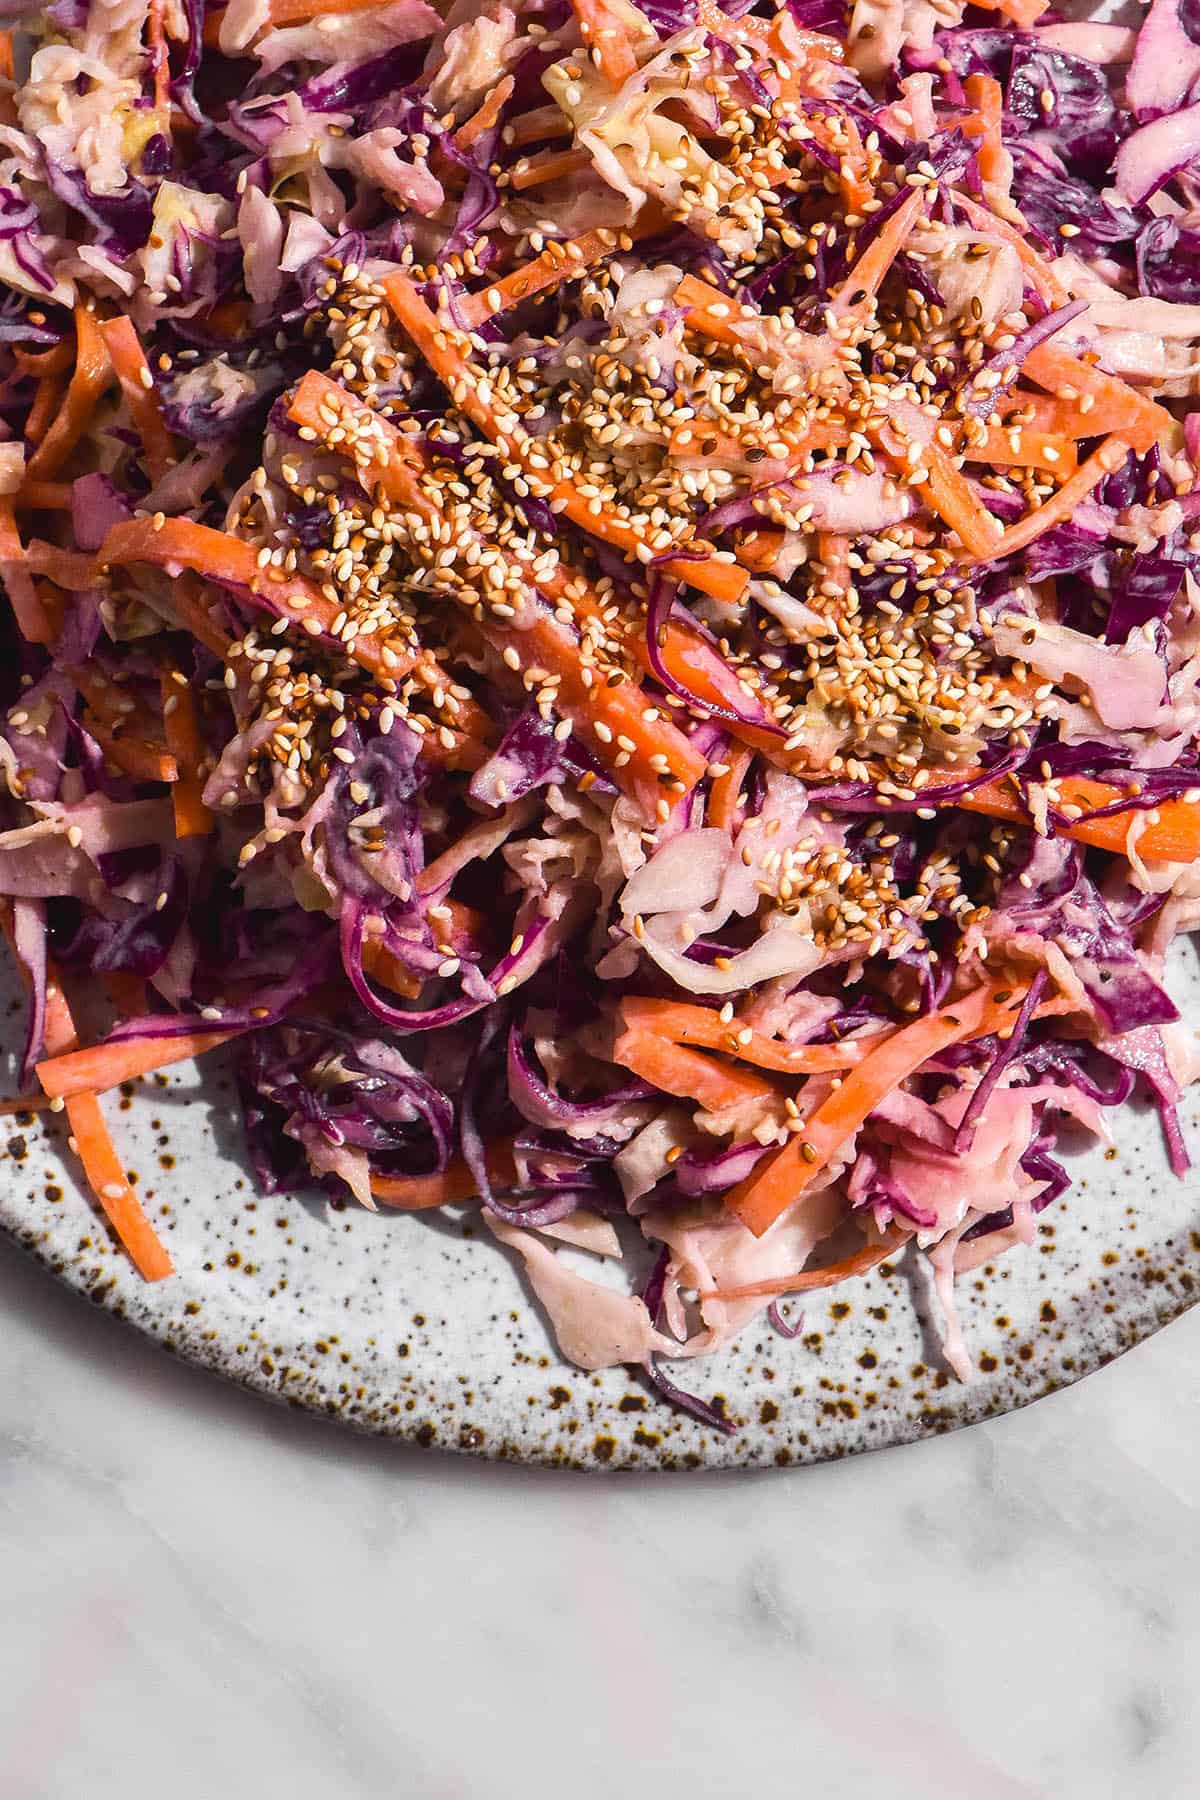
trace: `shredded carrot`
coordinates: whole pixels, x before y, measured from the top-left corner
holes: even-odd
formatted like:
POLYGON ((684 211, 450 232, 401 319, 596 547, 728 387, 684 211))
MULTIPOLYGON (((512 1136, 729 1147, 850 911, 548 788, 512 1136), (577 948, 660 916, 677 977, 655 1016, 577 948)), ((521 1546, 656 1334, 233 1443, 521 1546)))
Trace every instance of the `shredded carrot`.
POLYGON ((48 969, 45 1042, 51 1058, 38 1065, 39 1079, 50 1098, 64 1097, 71 1134, 71 1147, 79 1156, 93 1193, 135 1266, 146 1280, 160 1280, 174 1272, 173 1262, 147 1218, 120 1163, 99 1106, 94 1086, 73 1087, 69 1095, 58 1096, 46 1086, 42 1071, 73 1056, 94 1054, 76 1051, 77 1033, 56 969, 48 969))
POLYGON ((0 497, 0 575, 20 631, 27 642, 50 645, 57 636, 58 624, 35 587, 29 568, 27 554, 16 525, 11 497, 0 497))
POLYGON ((570 134, 571 124, 556 103, 525 111, 505 127, 505 143, 516 147, 570 134))
POLYGON ((1121 436, 1109 436, 1053 496, 992 539, 990 546, 966 545, 977 561, 988 561, 1007 556, 1025 548, 1052 527, 1069 520, 1078 506, 1104 478, 1119 469, 1130 453, 1130 444, 1121 436))
POLYGON ((1049 0, 978 0, 979 5, 986 10, 996 10, 1002 12, 1021 30, 1030 30, 1048 8, 1049 0))
POLYGON ((75 309, 76 343, 75 365, 62 409, 56 415, 28 463, 27 472, 33 479, 44 479, 55 475, 72 452, 90 423, 97 404, 113 379, 112 363, 98 321, 90 309, 81 303, 75 309))
POLYGON ((863 307, 878 294, 884 279, 924 211, 927 191, 915 187, 891 215, 850 269, 841 286, 831 298, 829 309, 837 318, 863 307))
POLYGON ((551 292, 568 281, 578 279, 589 269, 613 254, 617 240, 617 233, 598 228, 575 239, 553 244, 532 261, 513 270, 504 277, 459 302, 460 312, 469 330, 474 330, 489 319, 536 295, 551 292))
MULTIPOLYGON (((453 392, 458 407, 485 436, 508 452, 541 485, 547 485, 549 505, 581 529, 640 561, 646 547, 644 536, 611 507, 593 511, 595 504, 566 479, 544 484, 530 458, 545 456, 520 428, 501 428, 491 402, 481 397, 470 359, 470 339, 457 329, 448 318, 434 317, 407 276, 398 272, 384 279, 383 288, 394 314, 437 377, 453 392)), ((684 581, 728 604, 734 604, 743 596, 749 576, 730 560, 725 560, 695 539, 687 544, 688 552, 707 552, 703 560, 673 559, 662 564, 663 572, 672 578, 684 581)))
MULTIPOLYGON (((113 525, 96 556, 98 570, 113 564, 145 562, 169 569, 187 569, 214 581, 237 586, 283 615, 311 620, 329 635, 342 608, 302 576, 286 574, 272 563, 260 564, 260 549, 240 538, 185 518, 169 518, 157 524, 153 519, 138 518, 113 525)), ((374 674, 399 678, 412 666, 413 658, 409 646, 387 641, 379 632, 370 631, 342 641, 346 655, 374 674)))
POLYGON ((304 23, 323 16, 349 14, 377 10, 386 0, 268 0, 267 13, 270 25, 277 28, 304 23))
MULTIPOLYGON (((1067 776, 1056 779, 1056 809, 1080 807, 1084 814, 1104 809, 1126 798, 1130 808, 1099 819, 1079 818, 1060 829, 1062 835, 1121 856, 1127 854, 1130 829, 1138 825, 1136 844, 1138 854, 1148 860, 1187 863, 1200 859, 1200 805, 1184 799, 1164 799, 1151 810, 1136 809, 1126 789, 1083 777, 1067 776)), ((956 804, 964 810, 1006 820, 1029 823, 1029 816, 1016 791, 1006 779, 980 785, 962 796, 956 804)))
POLYGON ((736 329, 737 324, 759 319, 761 315, 734 297, 690 274, 685 274, 674 291, 673 302, 689 310, 688 326, 729 347, 744 347, 744 340, 736 329))
POLYGON ((739 749, 728 753, 725 759, 727 772, 713 779, 709 792, 705 821, 707 825, 732 831, 735 821, 743 784, 752 760, 750 749, 739 749))
POLYGON ((592 158, 585 149, 548 150, 538 156, 524 159, 515 165, 511 177, 511 187, 518 192, 585 172, 592 166, 592 158))
POLYGON ((65 1103, 71 1134, 71 1145, 80 1158, 91 1187, 109 1221, 136 1268, 146 1281, 161 1281, 174 1273, 174 1264, 142 1208, 120 1162, 94 1092, 78 1093, 65 1103))
POLYGON ((21 372, 34 379, 39 379, 47 375, 60 375, 68 373, 72 367, 74 359, 73 345, 65 338, 46 350, 34 352, 14 347, 12 353, 15 365, 21 372))
POLYGON ((213 814, 203 801, 204 780, 201 770, 205 754, 195 695, 189 683, 171 674, 164 674, 161 682, 164 729, 167 745, 179 768, 180 776, 172 790, 176 839, 207 835, 213 828, 213 814))
POLYGON ((169 125, 170 113, 170 72, 164 32, 164 0, 148 0, 146 29, 148 58, 153 72, 155 108, 163 122, 169 125))
POLYGON ((44 1092, 51 1098, 66 1098, 86 1092, 97 1094, 218 1048, 240 1034, 236 1029, 199 1031, 171 1036, 138 1038, 100 1044, 91 1048, 60 1050, 37 1065, 37 1074, 44 1092))
POLYGON ((674 1044, 704 1047, 758 1068, 785 1074, 803 1075, 843 1071, 859 1063, 874 1040, 848 1040, 839 1044, 790 1045, 767 1037, 735 1017, 726 1025, 716 1010, 691 1003, 629 996, 621 1002, 620 1013, 628 1031, 637 1036, 652 1035, 674 1044))
POLYGON ((967 76, 963 83, 968 102, 976 108, 979 120, 979 134, 982 139, 977 155, 980 175, 985 182, 1003 181, 1008 158, 1002 143, 1003 93, 998 81, 990 75, 977 72, 967 76))
MULTIPOLYGON (((371 1192, 386 1206, 404 1210, 419 1210, 466 1202, 478 1196, 477 1184, 465 1162, 458 1157, 441 1173, 427 1176, 405 1177, 372 1175, 371 1192)), ((490 1179, 499 1187, 510 1187, 516 1182, 512 1142, 500 1142, 487 1147, 487 1165, 490 1179)))
POLYGON ((813 1291, 837 1285, 846 1280, 866 1274, 897 1252, 913 1235, 910 1230, 893 1224, 876 1244, 869 1244, 834 1263, 815 1269, 802 1270, 790 1275, 736 1286, 701 1291, 701 1298, 725 1301, 813 1291))
POLYGON ((27 442, 36 446, 42 442, 59 412, 63 391, 63 383, 52 374, 45 374, 39 378, 37 389, 25 423, 25 435, 27 442))
POLYGON ((922 444, 919 465, 925 478, 913 480, 918 471, 908 460, 906 452, 910 440, 904 435, 903 426, 892 420, 882 424, 868 424, 867 434, 875 446, 895 457, 908 472, 908 478, 947 526, 957 533, 966 551, 978 559, 984 560, 999 555, 1000 524, 977 499, 949 453, 934 440, 922 444), (896 438, 901 446, 897 455, 896 438))
POLYGON ((512 75, 506 75, 499 81, 472 115, 455 132, 455 144, 461 150, 469 149, 480 137, 495 127, 504 108, 513 93, 515 83, 512 75))
POLYGON ((22 484, 18 498, 19 505, 31 510, 52 511, 70 510, 72 503, 72 482, 32 481, 25 480, 22 484))
POLYGON ((803 1128, 728 1195, 728 1207, 758 1236, 762 1235, 858 1130, 882 1099, 935 1055, 952 1043, 1012 1024, 1010 1013, 1020 1006, 1023 990, 1014 984, 980 986, 974 992, 896 1031, 845 1075, 842 1081, 804 1122, 803 1128))
POLYGON ((1045 469, 1060 478, 1068 478, 1077 469, 1077 455, 1074 441, 1070 437, 1043 433, 1023 423, 1020 427, 989 423, 984 437, 962 435, 957 451, 967 462, 989 464, 996 467, 1013 466, 1045 469))
POLYGON ((181 623, 197 641, 201 643, 219 658, 224 658, 231 640, 214 617, 209 606, 205 604, 202 585, 192 572, 182 572, 172 584, 170 599, 172 606, 181 623))
MULTIPOLYGON (((778 51, 782 59, 787 46, 780 40, 778 19, 767 20, 748 14, 734 19, 714 0, 697 0, 696 24, 729 44, 745 43, 755 48, 760 55, 769 55, 778 51)), ((845 48, 838 40, 823 32, 794 29, 789 40, 795 54, 797 50, 817 61, 844 61, 845 48)))
POLYGON ((12 82, 15 78, 13 46, 12 32, 4 29, 0 34, 0 78, 12 82))
POLYGON ((617 1038, 612 1052, 615 1061, 666 1093, 696 1101, 704 1110, 716 1113, 734 1105, 780 1098, 778 1089, 764 1077, 743 1069, 722 1064, 710 1057, 639 1029, 628 1029, 617 1038))
POLYGON ((124 315, 104 322, 101 329, 118 381, 146 453, 147 468, 155 482, 164 477, 175 462, 171 436, 166 424, 143 349, 131 320, 124 315))
POLYGON ((178 769, 175 759, 163 747, 145 739, 120 731, 85 708, 80 721, 99 746, 106 760, 119 770, 137 780, 175 783, 178 779, 178 769))
POLYGON ((597 62, 609 85, 617 89, 638 70, 637 58, 622 16, 613 10, 602 0, 570 0, 585 48, 593 51, 597 62))
POLYGON ((1114 376, 1057 347, 1049 341, 1035 347, 1024 360, 1022 376, 1042 386, 1059 399, 1069 402, 1077 423, 1077 436, 1094 436, 1116 432, 1140 455, 1171 434, 1176 422, 1166 410, 1114 376), (1078 402, 1086 397, 1088 410, 1081 410, 1078 402))

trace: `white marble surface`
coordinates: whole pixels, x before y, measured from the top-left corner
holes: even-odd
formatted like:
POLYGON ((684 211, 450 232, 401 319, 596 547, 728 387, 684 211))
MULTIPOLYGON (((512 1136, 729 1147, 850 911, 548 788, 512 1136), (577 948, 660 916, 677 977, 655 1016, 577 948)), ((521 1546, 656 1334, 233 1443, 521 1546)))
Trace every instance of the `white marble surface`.
POLYGON ((52 1283, 5 1244, 0 1249, 0 1552, 4 1573, 0 1639, 0 1793, 9 1800, 485 1800, 601 1800, 645 1791, 695 1800, 796 1793, 875 1800, 1172 1799, 1196 1791, 1200 1446, 1200 1310, 1094 1378, 1023 1413, 940 1441, 806 1472, 664 1477, 556 1475, 407 1451, 268 1407, 178 1364, 52 1283))

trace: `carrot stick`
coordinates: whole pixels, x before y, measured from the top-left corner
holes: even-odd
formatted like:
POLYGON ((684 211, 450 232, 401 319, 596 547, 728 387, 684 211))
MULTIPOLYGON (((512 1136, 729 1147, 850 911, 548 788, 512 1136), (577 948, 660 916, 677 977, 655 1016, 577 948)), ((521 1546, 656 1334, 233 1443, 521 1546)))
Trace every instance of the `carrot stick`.
POLYGON ((172 584, 170 596, 171 604, 182 625, 201 643, 219 658, 224 658, 231 641, 204 601, 202 585, 193 574, 184 571, 172 584))
MULTIPOLYGON (((957 452, 968 462, 989 464, 994 467, 1015 466, 1045 469, 1060 478, 1069 478, 1078 467, 1075 445, 1070 437, 1043 433, 1028 425, 1006 427, 997 423, 989 423, 984 438, 962 436, 957 452)), ((1098 426, 1094 434, 1101 434, 1098 426)))
POLYGON ((761 317, 757 311, 693 275, 685 274, 674 291, 674 303, 689 309, 688 326, 699 330, 714 340, 732 347, 744 347, 744 341, 735 329, 737 323, 755 320, 761 317))
POLYGON ((104 1212, 136 1268, 146 1281, 160 1281, 174 1273, 174 1264, 139 1203, 117 1155, 95 1093, 78 1093, 65 1103, 71 1131, 71 1144, 80 1158, 89 1183, 104 1212))
POLYGON ((1021 30, 1029 30, 1044 13, 1050 0, 979 0, 979 4, 986 10, 997 10, 1003 13, 1021 30))
POLYGON ((154 98, 155 108, 169 128, 170 106, 170 74, 164 32, 163 8, 165 0, 149 0, 146 25, 147 51, 154 78, 154 98))
MULTIPOLYGON (((138 518, 113 525, 97 554, 96 565, 102 571, 112 564, 144 562, 170 569, 185 568, 214 581, 236 585, 284 616, 294 616, 297 622, 312 620, 329 636, 342 607, 304 577, 286 574, 274 565, 259 566, 259 548, 230 534, 183 518, 160 520, 138 518)), ((413 664, 412 652, 406 644, 389 642, 381 633, 373 631, 356 635, 352 643, 342 638, 346 655, 374 674, 400 679, 413 664)))
POLYGON ((101 329, 118 381, 146 453, 146 465, 153 479, 159 481, 174 464, 174 456, 171 435, 166 425, 145 354, 132 322, 126 315, 104 321, 101 329))
MULTIPOLYGON (((117 1157, 94 1090, 85 1087, 74 1089, 66 1099, 66 1112, 71 1131, 71 1146, 79 1156, 93 1193, 135 1266, 146 1280, 160 1280, 174 1272, 174 1264, 145 1215, 117 1157)), ((49 1062, 64 1061, 76 1052, 77 1034, 56 969, 48 971, 45 1038, 47 1049, 54 1053, 49 1062)), ((38 1064, 39 1081, 49 1063, 38 1064)))
POLYGON ((28 474, 36 480, 54 476, 73 451, 89 424, 98 402, 113 378, 112 363, 96 317, 85 305, 79 303, 75 309, 76 339, 75 365, 64 403, 28 463, 28 474))
MULTIPOLYGON (((755 1067, 785 1074, 804 1075, 842 1071, 860 1063, 873 1040, 848 1040, 840 1044, 788 1045, 768 1037, 746 1025, 735 1016, 727 1025, 713 1009, 688 1003, 651 998, 627 997, 620 1004, 620 1014, 629 1033, 659 1037, 675 1045, 691 1045, 713 1050, 755 1067)), ((619 1048, 614 1051, 617 1060, 622 1060, 619 1048)))
POLYGON ((550 245, 533 261, 522 265, 486 288, 468 296, 460 302, 460 313, 471 331, 491 318, 538 294, 552 292, 566 282, 578 279, 589 269, 612 254, 617 244, 617 234, 601 228, 576 239, 550 245))
POLYGON ((1035 347, 1022 364, 1022 375, 1064 401, 1071 397, 1072 409, 1078 422, 1078 436, 1118 432, 1135 451, 1142 455, 1172 430, 1176 422, 1165 410, 1118 378, 1047 342, 1035 347), (1088 396, 1091 409, 1082 413, 1073 397, 1088 396))
POLYGON ((176 837, 180 840, 206 835, 213 829, 214 816, 202 799, 204 780, 200 772, 205 753, 194 692, 186 682, 164 673, 161 681, 164 729, 168 748, 176 760, 181 775, 172 790, 176 837))
POLYGON ((807 1120, 802 1130, 730 1193, 727 1205, 759 1237, 766 1231, 861 1126, 880 1101, 932 1057, 952 1043, 1012 1024, 1012 1008, 1019 1007, 1022 990, 986 985, 895 1032, 853 1068, 807 1120), (1004 1003, 995 999, 998 991, 1007 994, 1004 1003))
POLYGON ((237 1029, 199 1031, 180 1035, 120 1040, 82 1049, 71 1047, 37 1064, 38 1080, 49 1098, 66 1098, 86 1092, 97 1094, 218 1048, 240 1034, 237 1029))
POLYGON ((592 166, 592 158, 585 149, 549 150, 536 157, 523 159, 514 166, 509 180, 512 190, 521 191, 584 172, 592 166))
POLYGON ((728 754, 726 773, 713 779, 709 792, 705 818, 705 824, 732 831, 744 781, 752 760, 752 753, 748 748, 734 751, 728 754))
POLYGON ((62 383, 53 375, 47 374, 40 377, 34 399, 25 423, 25 435, 27 442, 35 446, 41 443, 53 422, 58 415, 62 397, 62 383))
POLYGON ((702 1290, 700 1298, 724 1301, 812 1291, 837 1285, 845 1280, 868 1273, 900 1249, 913 1234, 910 1230, 893 1224, 877 1244, 869 1244, 835 1263, 814 1270, 802 1270, 790 1275, 722 1289, 702 1290))
POLYGON ((0 78, 11 82, 15 79, 14 70, 13 41, 11 30, 0 31, 0 78))
MULTIPOLYGON (((1138 855, 1152 861, 1193 862, 1200 858, 1200 804, 1183 799, 1165 799, 1148 812, 1133 807, 1098 819, 1081 818, 1062 828, 1061 835, 1118 854, 1127 854, 1130 829, 1140 821, 1146 821, 1136 840, 1138 855)), ((1029 824, 1029 814, 1008 781, 999 780, 981 785, 962 796, 956 804, 964 810, 1018 823, 1029 824)), ((1056 811, 1065 806, 1082 808, 1085 814, 1105 808, 1128 796, 1121 787, 1081 777, 1065 776, 1056 780, 1056 811)))
POLYGON ((22 484, 18 498, 18 504, 31 510, 56 511, 69 510, 72 503, 72 482, 32 481, 25 480, 22 484))
POLYGON ((990 546, 966 544, 976 561, 993 561, 1024 549, 1049 529, 1070 519, 1078 506, 1104 478, 1119 469, 1130 453, 1130 445, 1123 437, 1114 435, 1107 438, 1051 498, 993 538, 990 546))
POLYGON ((474 113, 455 133, 455 145, 462 150, 469 149, 480 137, 495 126, 514 89, 514 81, 512 75, 507 75, 496 85, 474 113))
POLYGON ((778 1090, 763 1077, 743 1069, 726 1066, 705 1055, 638 1029, 627 1030, 615 1041, 613 1059, 644 1080, 677 1097, 695 1100, 706 1111, 715 1112, 746 1102, 780 1098, 778 1090))
POLYGON ((86 708, 82 716, 82 723, 101 749, 107 761, 136 780, 175 783, 178 779, 178 767, 174 758, 160 746, 135 735, 121 733, 86 708))
POLYGON ((19 629, 27 642, 50 645, 57 636, 57 625, 35 587, 28 568, 26 552, 16 526, 11 498, 0 496, 0 574, 19 629))
POLYGON ((868 302, 876 297, 886 275, 924 211, 926 192, 921 188, 913 188, 850 269, 841 286, 831 298, 828 309, 837 317, 844 317, 852 311, 866 308, 868 302))
MULTIPOLYGON (((455 1158, 444 1171, 430 1176, 403 1177, 371 1175, 371 1192, 385 1205, 404 1210, 417 1210, 464 1202, 477 1197, 477 1185, 466 1164, 461 1158, 455 1158)), ((511 1142, 504 1141, 488 1146, 487 1164, 490 1177, 497 1186, 510 1187, 516 1180, 511 1142)))
POLYGON ((376 10, 385 0, 269 0, 268 15, 270 24, 276 28, 303 23, 327 15, 351 14, 376 10))
POLYGON ((977 154, 980 177, 986 182, 1002 181, 1005 174, 1005 153, 1002 146, 1001 129, 1003 109, 1003 94, 999 83, 994 77, 977 72, 966 77, 963 86, 969 103, 976 108, 979 118, 979 134, 982 140, 977 154))
POLYGON ((585 48, 593 51, 595 60, 610 86, 618 88, 637 71, 637 59, 622 17, 610 9, 603 0, 570 0, 585 48))
MULTIPOLYGON (((384 292, 397 319, 459 408, 483 434, 525 468, 538 491, 545 490, 549 503, 580 529, 640 561, 639 553, 647 548, 643 534, 611 508, 594 514, 591 503, 568 478, 548 482, 529 459, 545 457, 520 427, 501 427, 493 406, 481 397, 470 355, 470 340, 453 325, 431 313, 408 277, 398 272, 383 280, 384 292)), ((661 565, 664 573, 732 605, 742 597, 749 577, 733 563, 718 559, 707 546, 693 540, 687 548, 709 552, 704 561, 672 560, 661 565)))
POLYGON ((521 147, 528 143, 533 143, 570 134, 570 123, 556 103, 529 110, 511 121, 505 128, 505 144, 514 147, 521 147))
POLYGON ((976 498, 965 478, 955 465, 950 455, 935 442, 923 447, 922 465, 928 472, 928 478, 917 486, 931 508, 959 537, 965 549, 975 556, 986 560, 998 554, 995 546, 1001 536, 999 522, 976 498))

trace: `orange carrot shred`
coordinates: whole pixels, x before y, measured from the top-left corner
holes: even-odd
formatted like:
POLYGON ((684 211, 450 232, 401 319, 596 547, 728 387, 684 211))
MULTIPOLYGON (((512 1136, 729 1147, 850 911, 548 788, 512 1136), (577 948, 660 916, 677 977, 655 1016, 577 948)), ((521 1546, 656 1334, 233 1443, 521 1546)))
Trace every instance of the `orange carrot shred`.
POLYGON ((456 147, 463 150, 470 148, 479 138, 496 125, 500 115, 512 94, 515 84, 512 75, 506 75, 496 85, 470 118, 461 125, 455 134, 456 147))
POLYGON ((584 172, 592 166, 591 156, 586 150, 567 149, 547 151, 538 156, 521 160, 514 166, 511 177, 511 187, 518 192, 584 172))
POLYGON ((75 366, 62 408, 56 415, 28 463, 27 472, 34 480, 54 476, 72 452, 90 423, 97 404, 113 378, 112 363, 97 319, 87 306, 79 303, 75 309, 76 343, 75 366))
POLYGON ((161 681, 164 729, 168 748, 176 760, 181 776, 172 789, 176 839, 207 835, 213 828, 214 816, 203 800, 204 779, 200 769, 205 755, 195 695, 190 685, 171 674, 164 674, 161 681))
POLYGON ((0 497, 0 575, 20 631, 27 642, 48 645, 57 637, 56 623, 34 585, 29 569, 27 555, 18 531, 10 497, 0 497))
POLYGON ((1053 526, 1068 521, 1077 507, 1101 481, 1121 467, 1130 453, 1130 445, 1121 436, 1109 436, 1051 498, 1029 512, 993 539, 990 546, 966 544, 978 561, 988 561, 1007 556, 1025 548, 1053 526))
MULTIPOLYGON (((154 519, 138 518, 113 525, 96 556, 99 570, 111 564, 144 562, 171 569, 180 568, 246 589, 252 597, 283 613, 312 620, 329 634, 341 608, 312 583, 297 575, 288 575, 273 565, 260 566, 259 548, 226 532, 183 518, 169 518, 156 525, 154 519)), ((389 643, 376 631, 357 634, 352 643, 343 639, 346 654, 372 673, 399 679, 413 664, 408 647, 389 643)))
POLYGON ((602 0, 570 0, 585 48, 593 50, 602 73, 612 87, 619 88, 638 69, 637 59, 623 19, 602 0))
POLYGON ((143 349, 131 320, 125 315, 104 322, 101 328, 121 389, 146 452, 147 467, 154 481, 160 480, 174 464, 174 456, 171 435, 166 424, 143 349))
POLYGON ((1019 1005, 1022 988, 1010 982, 1004 989, 1008 999, 1003 1004, 993 997, 1002 990, 987 984, 896 1031, 864 1057, 806 1120, 803 1130, 761 1164, 728 1195, 727 1205, 756 1235, 761 1236, 848 1141, 883 1098, 933 1056, 953 1043, 1011 1023, 1011 1005, 1019 1005))
POLYGON ((178 1063, 201 1055, 232 1040, 240 1033, 234 1029, 209 1030, 166 1036, 152 1036, 105 1043, 82 1049, 71 1046, 61 1049, 37 1065, 38 1078, 46 1094, 52 1098, 67 1098, 85 1092, 100 1093, 178 1063))

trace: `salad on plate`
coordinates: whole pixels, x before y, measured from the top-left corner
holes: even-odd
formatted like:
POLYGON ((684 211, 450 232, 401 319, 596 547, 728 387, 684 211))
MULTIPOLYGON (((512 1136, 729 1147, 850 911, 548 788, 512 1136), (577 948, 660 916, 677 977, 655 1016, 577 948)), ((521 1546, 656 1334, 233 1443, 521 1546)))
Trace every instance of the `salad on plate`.
POLYGON ((177 1224, 137 1198, 100 1095, 218 1049, 235 1068, 247 1156, 263 1192, 314 1189, 370 1209, 459 1209, 520 1259, 565 1357, 585 1367, 639 1365, 667 1400, 723 1431, 731 1422, 680 1373, 763 1314, 794 1335, 804 1295, 909 1256, 929 1260, 951 1368, 970 1377, 953 1282, 1036 1239, 1038 1217, 1071 1183, 1063 1147, 1082 1132, 1105 1141, 1135 1091, 1158 1108, 1172 1168, 1188 1168, 1177 1105, 1200 1060, 1164 973, 1170 941, 1200 922, 1200 16, 1183 0, 1154 0, 1137 27, 1064 19, 1041 0, 790 0, 779 10, 702 0, 227 0, 7 0, 0 44, 0 577, 6 590, 0 876, 4 928, 29 990, 19 1105, 65 1110, 70 1146, 115 1234, 148 1280, 172 1274, 177 1224))

